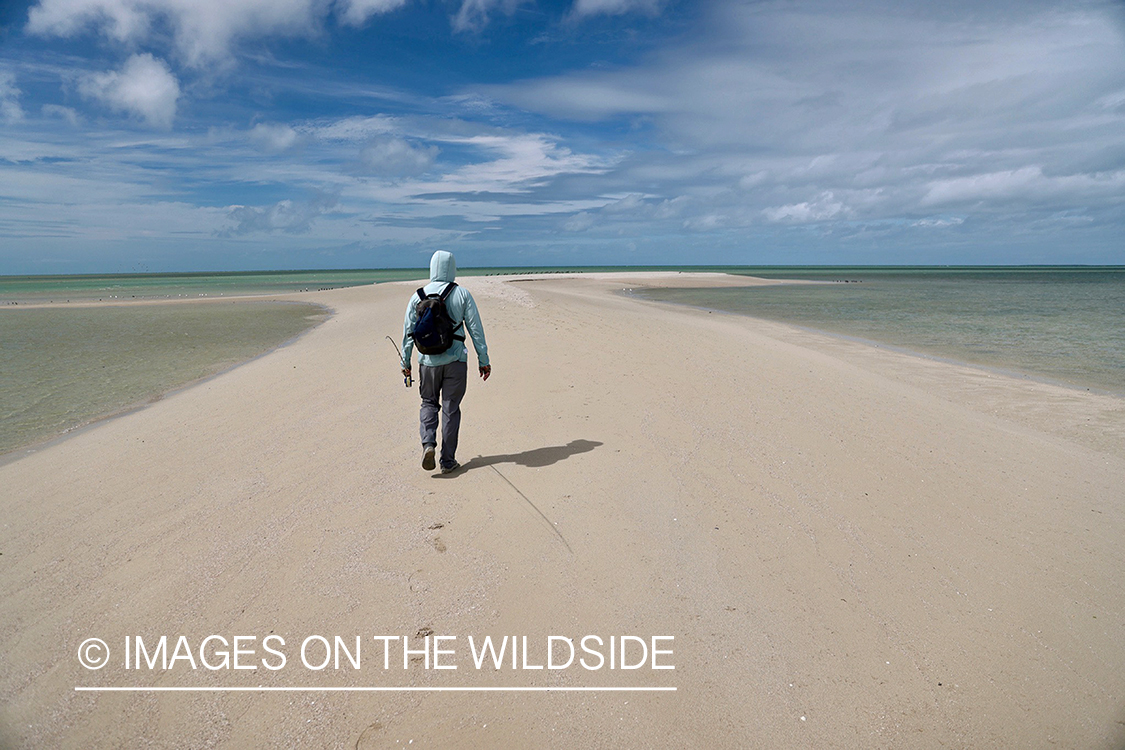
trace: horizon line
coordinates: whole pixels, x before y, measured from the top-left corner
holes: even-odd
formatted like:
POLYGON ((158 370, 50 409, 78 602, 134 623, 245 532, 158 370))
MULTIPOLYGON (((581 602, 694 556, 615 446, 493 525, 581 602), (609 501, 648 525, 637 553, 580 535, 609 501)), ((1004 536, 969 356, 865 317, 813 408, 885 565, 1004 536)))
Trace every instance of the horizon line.
MULTIPOLYGON (((974 270, 995 269, 1125 269, 1125 263, 934 263, 927 264, 861 263, 816 264, 808 263, 782 264, 778 263, 742 264, 639 263, 635 264, 512 265, 473 265, 459 266, 457 271, 504 270, 516 273, 563 269, 585 270, 606 269, 652 270, 665 269, 926 269, 974 270)), ((67 271, 43 273, 0 273, 1 278, 104 277, 188 276, 278 274, 391 272, 424 271, 424 266, 387 266, 383 267, 350 267, 346 268, 322 267, 224 270, 106 271, 67 271)))

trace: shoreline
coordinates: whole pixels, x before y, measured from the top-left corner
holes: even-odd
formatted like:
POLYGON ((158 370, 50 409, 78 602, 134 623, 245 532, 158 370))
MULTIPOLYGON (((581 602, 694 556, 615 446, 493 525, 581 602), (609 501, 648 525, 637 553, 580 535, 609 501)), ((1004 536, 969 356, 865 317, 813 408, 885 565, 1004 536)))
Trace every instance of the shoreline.
POLYGON ((3 310, 101 308, 108 307, 134 307, 176 305, 212 304, 218 302, 248 302, 271 301, 301 304, 320 304, 311 302, 307 303, 295 298, 297 295, 318 293, 317 291, 299 292, 244 294, 227 296, 221 295, 203 296, 184 298, 143 298, 121 299, 84 299, 61 301, 21 301, 0 305, 0 315, 5 314, 3 310))
MULTIPOLYGON (((532 282, 568 278, 630 277, 639 274, 649 277, 644 286, 651 288, 693 289, 732 286, 818 286, 846 283, 862 283, 863 280, 758 277, 723 271, 686 271, 664 266, 659 270, 587 270, 549 267, 515 273, 493 272, 489 269, 474 269, 474 275, 504 279, 510 283, 532 282), (684 280, 699 279, 695 285, 677 283, 684 280)), ((963 353, 941 353, 906 344, 896 344, 882 339, 824 328, 813 322, 808 323, 763 317, 747 312, 735 311, 688 302, 648 299, 644 301, 681 305, 726 314, 740 315, 852 341, 862 345, 885 348, 900 353, 983 370, 993 374, 1125 399, 1125 386, 1113 387, 1094 381, 1069 380, 1017 364, 978 361, 963 353)), ((36 309, 48 308, 99 307, 119 305, 207 303, 223 300, 238 301, 272 300, 313 292, 329 292, 353 287, 332 287, 323 289, 286 292, 241 293, 227 296, 222 292, 191 297, 145 297, 51 301, 31 299, 0 302, 0 315, 5 308, 36 309)), ((808 273, 823 273, 829 270, 904 273, 932 272, 937 273, 1007 271, 1022 272, 1087 271, 1093 273, 1123 270, 1125 266, 1024 265, 1020 266, 813 266, 791 268, 808 273)), ((252 271, 232 275, 321 273, 325 271, 262 272, 252 271)), ((370 269, 370 273, 400 273, 407 269, 370 269)), ((184 273, 170 276, 222 276, 228 274, 216 273, 206 274, 184 273)), ((373 283, 395 283, 405 279, 382 279, 373 283)), ((633 289, 621 288, 620 293, 632 295, 633 289)), ((728 268, 758 268, 750 265, 728 268)), ((126 273, 125 277, 146 276, 126 273)), ((351 273, 363 269, 345 269, 351 273)))
MULTIPOLYGON (((328 316, 295 336, 249 359, 234 363, 212 374, 163 389, 129 405, 97 416, 51 435, 0 453, 0 466, 89 429, 106 420, 114 419, 145 408, 167 396, 209 380, 291 344, 331 318, 336 312, 329 304, 308 299, 308 295, 319 295, 386 284, 415 284, 418 280, 396 280, 324 290, 175 299, 94 300, 19 304, 20 309, 63 309, 185 304, 212 304, 217 302, 264 301, 314 305, 322 309, 328 316)), ((753 320, 768 326, 778 326, 859 346, 943 365, 977 371, 990 378, 994 376, 1017 383, 1035 384, 1119 401, 1125 406, 1125 392, 1067 382, 1037 373, 950 357, 789 321, 774 320, 745 313, 680 302, 649 299, 634 294, 634 289, 623 286, 610 291, 643 304, 680 308, 753 320)), ((801 279, 773 279, 717 272, 653 271, 552 271, 546 272, 524 272, 513 274, 484 274, 475 277, 490 283, 514 284, 588 280, 613 285, 629 283, 645 288, 694 288, 821 285, 835 282, 801 279)))
MULTIPOLYGON (((739 265, 609 266, 471 267, 459 270, 462 277, 535 277, 539 279, 578 274, 668 274, 748 276, 770 281, 790 279, 799 283, 862 283, 862 279, 847 278, 849 274, 881 276, 987 274, 1033 274, 1066 272, 1097 273, 1125 271, 1125 265, 1028 264, 1024 265, 932 265, 909 266, 889 265, 739 265), (821 276, 828 274, 828 278, 806 278, 802 275, 821 276)), ((157 279, 179 279, 183 280, 267 277, 308 277, 308 289, 268 288, 264 291, 214 292, 116 296, 109 294, 103 298, 79 297, 72 300, 43 300, 40 292, 13 292, 11 297, 0 296, 0 308, 30 304, 71 304, 79 302, 184 301, 203 299, 268 296, 336 290, 371 284, 400 282, 425 271, 417 268, 380 268, 376 269, 311 269, 260 271, 126 273, 116 274, 23 274, 0 276, 0 291, 3 285, 26 280, 75 279, 134 282, 157 279), (340 282, 339 277, 358 276, 364 280, 340 282)), ((59 295, 66 295, 66 290, 59 290, 59 295)))
MULTIPOLYGON (((375 284, 301 292, 246 294, 228 297, 222 295, 186 299, 84 300, 61 302, 19 304, 20 309, 94 308, 181 304, 210 304, 218 302, 265 301, 313 305, 322 309, 327 317, 293 337, 249 359, 234 363, 212 374, 163 389, 129 405, 100 415, 48 436, 0 453, 0 465, 4 465, 96 426, 103 421, 117 418, 145 408, 167 396, 202 383, 293 343, 331 318, 336 312, 330 305, 306 298, 312 294, 322 294, 385 284, 416 283, 417 280, 379 281, 375 284)), ((968 361, 793 322, 774 320, 745 313, 679 302, 649 299, 634 294, 634 288, 622 287, 611 291, 640 303, 686 309, 753 320, 769 326, 777 326, 934 363, 978 371, 988 377, 992 376, 1118 400, 1125 404, 1125 393, 1067 382, 1036 373, 968 361)), ((720 272, 647 271, 631 272, 604 271, 552 272, 470 276, 504 284, 512 284, 590 280, 615 284, 628 282, 644 288, 694 288, 817 285, 835 282, 799 279, 777 279, 727 274, 720 272), (683 286, 685 279, 697 284, 683 286)))
MULTIPOLYGON (((972 409, 990 412, 1034 430, 1057 435, 1114 455, 1125 455, 1125 397, 1115 392, 1067 383, 939 356, 793 323, 681 303, 647 299, 629 294, 630 290, 616 284, 627 279, 619 275, 607 274, 602 278, 593 279, 614 295, 657 309, 689 311, 703 319, 720 313, 723 319, 754 321, 758 332, 778 341, 792 344, 843 359, 881 376, 892 375, 903 384, 922 384, 951 403, 972 409), (997 394, 1019 393, 1025 404, 1005 406, 1003 400, 996 402, 997 394), (1097 426, 1105 429, 1104 433, 1097 433, 1097 426)), ((788 284, 787 280, 735 277, 735 281, 724 282, 724 286, 778 286, 788 284)), ((639 287, 649 281, 641 277, 630 277, 639 287)), ((676 286, 661 278, 654 286, 676 286)))

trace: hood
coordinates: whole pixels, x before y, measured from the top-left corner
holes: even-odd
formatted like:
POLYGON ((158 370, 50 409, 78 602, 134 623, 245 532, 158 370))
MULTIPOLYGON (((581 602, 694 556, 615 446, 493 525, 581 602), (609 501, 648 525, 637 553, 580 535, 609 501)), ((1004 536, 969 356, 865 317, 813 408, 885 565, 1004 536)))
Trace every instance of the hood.
POLYGON ((447 251, 439 251, 434 252, 430 262, 430 280, 436 282, 451 282, 455 280, 456 274, 456 263, 453 254, 447 251))

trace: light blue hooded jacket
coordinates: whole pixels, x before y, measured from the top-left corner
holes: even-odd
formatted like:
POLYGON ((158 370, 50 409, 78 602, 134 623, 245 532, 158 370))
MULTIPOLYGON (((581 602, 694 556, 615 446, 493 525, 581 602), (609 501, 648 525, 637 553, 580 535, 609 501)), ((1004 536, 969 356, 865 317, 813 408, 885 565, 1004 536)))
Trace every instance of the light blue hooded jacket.
MULTIPOLYGON (((484 331, 475 302, 470 292, 458 285, 446 300, 447 311, 455 323, 464 321, 464 327, 455 331, 459 335, 469 335, 476 351, 479 366, 486 366, 490 364, 484 331)), ((454 282, 456 275, 456 263, 453 255, 446 251, 436 251, 430 260, 430 282, 422 288, 427 295, 440 293, 449 282, 454 282)), ((403 367, 410 367, 414 343, 411 334, 417 321, 416 305, 420 300, 415 292, 408 303, 404 320, 404 332, 402 344, 403 367)), ((420 365, 439 366, 457 361, 467 361, 467 351, 464 343, 456 340, 447 351, 435 355, 419 354, 420 365)))

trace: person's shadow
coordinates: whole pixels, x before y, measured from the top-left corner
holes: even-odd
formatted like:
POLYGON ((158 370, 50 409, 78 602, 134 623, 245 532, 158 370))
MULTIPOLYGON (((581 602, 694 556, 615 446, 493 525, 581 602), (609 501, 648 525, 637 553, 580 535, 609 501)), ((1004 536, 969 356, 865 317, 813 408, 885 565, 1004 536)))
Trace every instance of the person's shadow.
POLYGON ((522 466, 537 468, 549 466, 572 456, 591 451, 604 444, 600 442, 579 439, 571 441, 565 445, 545 447, 514 454, 510 454, 487 456, 477 456, 462 465, 462 471, 490 466, 503 463, 514 463, 522 466))

